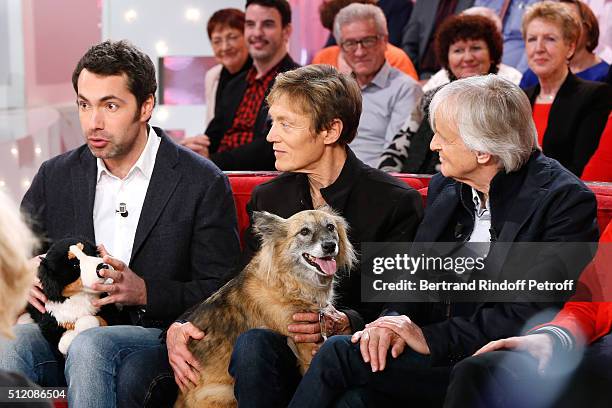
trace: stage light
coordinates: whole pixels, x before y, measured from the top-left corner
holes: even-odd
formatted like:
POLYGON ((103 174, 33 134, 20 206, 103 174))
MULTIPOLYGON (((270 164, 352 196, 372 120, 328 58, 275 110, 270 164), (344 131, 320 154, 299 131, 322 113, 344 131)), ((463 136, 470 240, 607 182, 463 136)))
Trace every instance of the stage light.
POLYGON ((34 150, 36 156, 40 156, 42 152, 42 150, 40 146, 36 146, 34 150))
POLYGON ((168 47, 165 41, 158 41, 155 45, 156 50, 159 56, 163 56, 167 55, 168 51, 168 47))
POLYGON ((199 9, 195 8, 190 8, 186 10, 185 14, 185 18, 189 21, 196 22, 200 20, 200 13, 199 9))
POLYGON ((127 10, 124 14, 124 18, 127 23, 131 23, 136 20, 138 16, 137 12, 133 9, 129 9, 131 10, 127 10))
POLYGON ((32 182, 28 179, 26 178, 22 180, 22 185, 24 189, 28 189, 30 187, 31 183, 32 182))
POLYGON ((17 148, 16 147, 12 147, 10 151, 13 156, 16 157, 18 156, 19 152, 17 148))
POLYGON ((169 113, 167 109, 163 107, 158 107, 157 109, 156 107, 155 118, 155 119, 161 122, 165 122, 168 118, 169 117, 169 113))

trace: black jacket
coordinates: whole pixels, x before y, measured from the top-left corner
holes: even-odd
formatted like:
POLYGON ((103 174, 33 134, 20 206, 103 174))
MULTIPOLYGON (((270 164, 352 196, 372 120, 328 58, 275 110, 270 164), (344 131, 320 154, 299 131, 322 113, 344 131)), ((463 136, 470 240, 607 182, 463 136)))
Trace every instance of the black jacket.
MULTIPOLYGON (((379 170, 371 168, 359 160, 347 146, 347 159, 339 177, 333 184, 321 190, 322 195, 328 205, 341 214, 349 224, 349 238, 359 255, 361 242, 401 242, 412 241, 423 213, 421 196, 418 192, 401 181, 379 170)), ((285 173, 272 180, 256 187, 246 208, 252 221, 252 211, 267 211, 286 218, 300 211, 313 209, 307 175, 300 173, 285 173)), ((336 289, 337 298, 336 307, 348 315, 353 331, 364 329, 364 325, 378 316, 382 309, 382 303, 361 303, 360 268, 357 264, 348 276, 342 276, 336 289)), ((245 233, 244 264, 248 261, 258 249, 260 244, 249 226, 245 233)))
MULTIPOLYGON (((558 92, 551 107, 547 126, 543 139, 542 151, 549 157, 556 159, 564 166, 579 177, 581 176, 584 168, 598 147, 599 141, 608 119, 612 105, 612 87, 606 83, 582 80, 570 72, 558 92)), ((525 90, 533 107, 536 98, 540 91, 540 84, 525 90)))
MULTIPOLYGON (((254 134, 252 142, 228 151, 215 153, 224 135, 231 127, 238 108, 248 85, 246 79, 249 71, 248 69, 227 83, 223 92, 229 96, 215 107, 215 116, 206 129, 205 134, 210 138, 211 144, 210 149, 212 161, 221 169, 225 171, 236 170, 275 170, 275 159, 272 147, 265 139, 270 128, 270 122, 268 118, 268 107, 265 99, 261 104, 254 127, 254 134)), ((287 53, 278 66, 278 72, 285 72, 299 67, 287 53)), ((274 79, 266 92, 266 97, 274 83, 274 79)))
MULTIPOLYGON (((178 146, 159 129, 154 128, 161 141, 136 231, 129 267, 146 281, 147 297, 146 313, 141 313, 138 307, 124 307, 124 324, 133 324, 151 327, 166 327, 188 308, 208 297, 232 277, 239 254, 236 214, 230 185, 227 177, 209 161, 182 147, 178 146)), ((93 216, 97 170, 96 159, 85 144, 78 148, 51 159, 42 164, 20 206, 33 219, 38 236, 52 241, 67 237, 82 236, 95 243, 93 216)))
MULTIPOLYGON (((502 171, 491 181, 490 200, 492 233, 498 242, 598 242, 597 206, 594 194, 579 180, 555 161, 536 151, 520 170, 507 174, 502 171)), ((385 313, 415 315, 415 321, 420 324, 429 347, 434 365, 451 365, 470 355, 491 340, 519 335, 527 320, 551 304, 531 303, 497 303, 413 304, 388 304, 385 313)), ((415 238, 417 242, 446 242, 463 241, 469 239, 474 223, 470 186, 438 174, 432 178, 429 185, 426 212, 415 238)), ((588 254, 583 261, 584 266, 589 260, 588 254)), ((511 262, 509 256, 500 262, 511 262)), ((539 265, 538 260, 534 260, 534 265, 539 265)))

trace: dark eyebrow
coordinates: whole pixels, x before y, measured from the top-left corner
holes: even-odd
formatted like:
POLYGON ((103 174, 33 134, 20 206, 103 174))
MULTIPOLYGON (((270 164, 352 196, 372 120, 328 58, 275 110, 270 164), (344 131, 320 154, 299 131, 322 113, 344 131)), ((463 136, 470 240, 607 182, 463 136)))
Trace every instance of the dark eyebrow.
MULTIPOLYGON (((126 101, 119 97, 112 95, 108 95, 101 98, 100 97, 100 102, 105 102, 111 100, 117 100, 123 103, 126 103, 126 101)), ((89 100, 87 98, 80 94, 78 94, 78 98, 89 102, 89 100)))
MULTIPOLYGON (((260 22, 263 24, 275 24, 276 22, 276 20, 272 19, 266 19, 260 22)), ((246 23, 254 24, 256 23, 254 20, 246 19, 245 22, 246 23)))

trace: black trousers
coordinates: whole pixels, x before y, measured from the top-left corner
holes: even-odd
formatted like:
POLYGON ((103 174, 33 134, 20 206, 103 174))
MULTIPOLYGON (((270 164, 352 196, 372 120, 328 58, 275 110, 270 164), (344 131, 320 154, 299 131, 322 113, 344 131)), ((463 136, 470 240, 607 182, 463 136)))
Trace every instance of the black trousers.
POLYGON ((324 408, 328 407, 341 408, 390 407, 436 407, 442 405, 450 373, 450 367, 432 367, 430 357, 419 354, 406 347, 403 353, 396 358, 387 355, 387 365, 384 371, 372 373, 370 364, 363 361, 358 344, 352 344, 349 336, 333 336, 328 339, 316 355, 296 391, 288 408, 324 408))
POLYGON ((451 374, 451 379, 445 402, 445 408, 466 407, 522 407, 529 408, 568 407, 612 407, 612 335, 608 335, 586 348, 583 353, 576 353, 569 355, 554 354, 549 365, 543 374, 538 373, 536 360, 525 352, 507 351, 497 351, 469 358, 456 365, 451 374))

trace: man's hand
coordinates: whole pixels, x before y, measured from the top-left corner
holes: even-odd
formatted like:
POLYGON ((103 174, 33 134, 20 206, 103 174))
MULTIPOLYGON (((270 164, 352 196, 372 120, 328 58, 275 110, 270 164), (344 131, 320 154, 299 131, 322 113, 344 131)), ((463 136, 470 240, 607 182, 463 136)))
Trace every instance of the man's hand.
POLYGON ((92 289, 102 292, 107 292, 109 296, 93 301, 92 304, 97 307, 100 307, 107 304, 120 303, 124 305, 147 305, 147 294, 145 281, 135 273, 123 262, 109 255, 102 244, 99 249, 103 262, 113 267, 115 270, 107 269, 103 269, 98 273, 105 278, 112 278, 114 283, 108 284, 102 284, 96 283, 92 285, 92 289))
POLYGON ((287 328, 290 335, 296 343, 318 343, 322 341, 321 331, 321 327, 319 323, 319 317, 318 313, 312 312, 304 312, 300 313, 296 313, 292 316, 295 323, 289 324, 287 328))
POLYGON ((392 347, 392 354, 394 358, 400 355, 403 351, 406 345, 403 339, 396 333, 392 330, 384 327, 371 326, 357 332, 352 336, 351 341, 356 344, 359 340, 361 354, 364 361, 371 364, 372 372, 381 371, 386 367, 386 358, 389 348, 392 347))
POLYGON ((553 350, 553 342, 549 334, 542 333, 508 338, 490 342, 474 353, 476 355, 497 350, 506 349, 521 351, 525 351, 535 358, 538 362, 538 370, 540 374, 543 374, 550 361, 553 350))
MULTIPOLYGON (((48 300, 42 291, 42 285, 38 277, 36 277, 33 285, 30 290, 28 297, 28 302, 34 307, 42 313, 46 313, 45 304, 48 300)), ((39 266, 42 259, 38 256, 33 257, 35 258, 30 259, 30 263, 33 269, 37 269, 39 266)))
MULTIPOLYGON (((294 314, 293 318, 296 323, 288 325, 288 330, 296 343, 320 343, 323 339, 321 332, 321 324, 319 320, 319 314, 314 312, 303 312, 294 314)), ((324 328, 326 336, 338 334, 351 334, 350 322, 346 314, 337 310, 332 306, 328 306, 324 312, 324 328)))
POLYGON ((209 152, 210 140, 208 136, 204 135, 196 135, 198 136, 188 137, 183 139, 179 142, 181 145, 190 149, 204 157, 209 158, 210 156, 209 152))
POLYGON ((205 334, 191 323, 180 323, 176 322, 169 327, 166 338, 169 361, 174 373, 175 380, 180 389, 184 392, 193 387, 198 381, 198 375, 201 368, 198 362, 189 350, 187 346, 190 338, 198 340, 204 338, 205 334))
MULTIPOLYGON (((406 344, 413 350, 421 354, 428 355, 430 354, 430 350, 420 327, 413 322, 405 314, 400 316, 384 316, 379 318, 375 321, 366 325, 366 327, 378 327, 390 329, 402 338, 406 344)), ((400 354, 393 354, 394 359, 400 354)))

